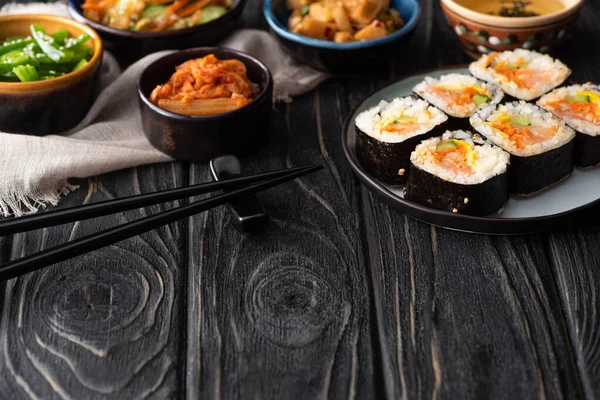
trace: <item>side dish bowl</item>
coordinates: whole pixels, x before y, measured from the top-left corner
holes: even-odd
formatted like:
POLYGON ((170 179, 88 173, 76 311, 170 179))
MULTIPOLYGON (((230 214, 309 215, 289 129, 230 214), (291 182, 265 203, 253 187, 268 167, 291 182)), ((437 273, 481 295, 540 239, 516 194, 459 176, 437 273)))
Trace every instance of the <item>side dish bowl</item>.
POLYGON ((117 29, 89 20, 83 15, 82 8, 84 0, 68 0, 68 12, 73 19, 90 26, 98 32, 108 50, 112 52, 123 64, 129 64, 144 56, 154 52, 170 49, 180 49, 208 45, 214 45, 233 31, 235 27, 247 0, 236 0, 232 7, 224 14, 218 18, 209 22, 186 28, 156 32, 134 31, 117 29))
POLYGON ((56 78, 31 82, 0 82, 0 131, 36 135, 38 136, 65 131, 75 126, 85 115, 93 103, 95 86, 100 68, 103 50, 102 41, 95 31, 89 27, 69 19, 56 16, 25 14, 0 16, 0 39, 16 36, 26 36, 30 34, 30 25, 35 24, 39 25, 51 33, 64 27, 72 37, 86 32, 91 38, 86 44, 93 47, 93 56, 85 66, 78 70, 56 78))
POLYGON ((442 9, 450 26, 464 51, 475 59, 484 54, 522 48, 547 53, 565 44, 567 40, 571 37, 583 4, 583 0, 560 0, 564 5, 563 9, 555 13, 532 17, 507 17, 488 15, 471 10, 461 5, 460 0, 441 0, 442 9))
POLYGON ((376 69, 384 61, 387 68, 387 60, 396 57, 402 53, 402 45, 406 43, 416 27, 420 14, 420 6, 416 0, 391 0, 391 7, 399 11, 405 23, 403 27, 389 35, 378 39, 346 43, 338 43, 330 41, 320 40, 294 33, 287 28, 287 22, 291 13, 287 8, 285 0, 265 0, 263 11, 271 32, 287 52, 298 61, 309 65, 318 70, 335 73, 344 73, 376 69))
POLYGON ((159 59, 147 67, 140 76, 138 86, 139 102, 144 133, 155 148, 176 159, 191 162, 206 162, 215 157, 225 154, 234 154, 240 156, 255 154, 265 145, 269 137, 273 92, 273 82, 271 74, 266 65, 250 55, 235 50, 223 48, 196 48, 173 53, 159 59), (239 109, 221 114, 206 116, 190 116, 178 114, 162 109, 150 101, 150 95, 157 86, 166 83, 175 71, 175 67, 186 61, 206 56, 213 53, 220 60, 237 59, 246 66, 248 78, 259 87, 259 93, 253 101, 239 109))

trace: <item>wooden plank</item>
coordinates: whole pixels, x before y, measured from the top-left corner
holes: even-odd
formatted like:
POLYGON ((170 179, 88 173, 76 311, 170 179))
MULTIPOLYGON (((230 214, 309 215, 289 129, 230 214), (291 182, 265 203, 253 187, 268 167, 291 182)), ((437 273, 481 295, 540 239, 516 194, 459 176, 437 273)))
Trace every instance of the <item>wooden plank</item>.
MULTIPOLYGON (((597 311, 600 304, 597 293, 600 289, 600 253, 598 247, 598 241, 600 237, 600 228, 597 226, 547 235, 547 249, 565 317, 565 322, 568 328, 577 365, 580 373, 585 394, 588 399, 600 399, 600 360, 598 346, 598 316, 597 311)), ((559 55, 573 70, 572 82, 599 82, 600 53, 588 50, 597 47, 598 43, 597 27, 600 22, 600 2, 585 2, 572 42, 561 50, 559 55)), ((589 222, 596 222, 592 215, 589 222)))
POLYGON ((598 340, 598 310, 600 303, 598 292, 600 291, 600 250, 597 245, 600 238, 600 228, 594 227, 567 232, 550 234, 548 238, 548 250, 552 263, 552 270, 555 276, 562 306, 573 345, 574 357, 580 372, 584 391, 588 399, 596 399, 600 397, 600 362, 598 340))
MULTIPOLYGON (((0 330, 0 398, 20 399, 31 398, 121 399, 126 398, 163 398, 179 393, 180 368, 179 357, 183 322, 181 286, 186 273, 178 267, 184 262, 183 243, 185 224, 174 224, 12 281, 7 286, 0 330)), ((105 175, 91 180, 79 190, 65 198, 61 206, 65 207, 173 187, 186 181, 181 164, 164 164, 105 175)), ((84 236, 92 232, 145 216, 172 207, 166 204, 104 218, 16 235, 12 254, 14 258, 84 236)))
POLYGON ((387 390, 389 398, 473 398, 580 398, 582 393, 576 367, 558 303, 552 276, 545 258, 540 237, 493 238, 437 229, 400 215, 364 194, 370 258, 387 390))
MULTIPOLYGON (((448 231, 432 227, 403 216, 383 205, 369 193, 363 190, 363 211, 377 320, 387 398, 581 398, 584 392, 567 330, 565 326, 548 260, 543 250, 543 236, 495 238, 448 231)), ((410 61, 395 67, 411 73, 421 72, 435 65, 439 67, 468 63, 469 59, 461 54, 439 8, 439 2, 423 0, 423 18, 406 54, 411 54, 410 61), (435 46, 427 46, 431 39, 435 37, 435 46), (422 48, 433 49, 423 53, 422 48)), ((407 73, 397 72, 389 78, 394 79, 407 73)))
MULTIPOLYGON (((280 104, 275 108, 270 147, 256 157, 244 159, 243 164, 248 173, 265 170, 316 163, 326 165, 324 171, 263 193, 259 197, 273 218, 269 229, 261 233, 244 235, 235 231, 228 215, 222 208, 194 218, 190 225, 190 266, 189 314, 188 341, 188 349, 192 349, 188 361, 188 398, 217 398, 374 398, 373 362, 371 352, 369 292, 366 279, 357 211, 358 186, 350 171, 339 163, 342 159, 339 137, 341 118, 334 100, 339 85, 332 81, 314 93, 297 98, 292 105, 280 104)), ((209 179, 206 166, 192 166, 191 183, 209 179)))

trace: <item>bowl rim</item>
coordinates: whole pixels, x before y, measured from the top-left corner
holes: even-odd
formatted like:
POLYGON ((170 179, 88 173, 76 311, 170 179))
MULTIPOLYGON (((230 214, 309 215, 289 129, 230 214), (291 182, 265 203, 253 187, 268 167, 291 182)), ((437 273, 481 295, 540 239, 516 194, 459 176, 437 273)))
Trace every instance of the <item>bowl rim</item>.
POLYGON ((139 76, 137 86, 138 97, 154 112, 166 117, 184 121, 215 121, 224 116, 233 116, 239 113, 240 114, 246 110, 250 106, 257 103, 273 91, 273 78, 271 72, 267 66, 261 61, 249 54, 244 52, 226 47, 200 47, 176 51, 159 58, 144 68, 139 76), (150 69, 156 64, 167 59, 183 53, 191 55, 187 60, 208 55, 216 50, 221 50, 236 55, 236 59, 245 63, 249 61, 257 65, 263 72, 267 78, 266 83, 254 100, 250 103, 238 109, 215 115, 201 116, 190 116, 171 112, 163 109, 154 104, 150 100, 143 92, 141 86, 142 81, 150 69), (196 54, 200 53, 205 55, 196 54))
POLYGON ((573 0, 572 4, 565 7, 561 10, 550 14, 533 17, 512 17, 492 16, 477 12, 463 6, 454 0, 441 0, 442 8, 446 8, 458 16, 469 20, 473 22, 485 25, 504 29, 529 28, 551 25, 567 18, 577 11, 583 4, 585 0, 573 0))
POLYGON ((10 14, 0 16, 0 24, 8 21, 31 20, 35 21, 28 24, 28 27, 36 21, 50 21, 57 22, 63 25, 69 25, 82 31, 88 34, 93 41, 93 46, 94 52, 89 62, 83 67, 76 71, 68 73, 62 76, 51 79, 31 82, 0 82, 0 92, 7 93, 29 93, 45 91, 58 88, 78 81, 88 76, 94 71, 101 61, 103 52, 103 45, 100 36, 90 27, 72 19, 60 16, 41 14, 10 14))
POLYGON ((78 9, 75 4, 75 0, 68 0, 68 12, 75 20, 88 25, 102 33, 108 33, 126 39, 140 39, 165 38, 174 37, 191 33, 196 32, 200 29, 209 29, 220 23, 226 18, 231 18, 232 15, 239 13, 247 0, 237 0, 231 8, 223 15, 209 22, 185 28, 170 30, 155 32, 135 31, 118 29, 107 26, 91 20, 85 17, 78 9))
POLYGON ((415 28, 420 17, 421 13, 421 7, 417 0, 406 0, 412 3, 415 8, 415 12, 402 28, 393 33, 382 38, 357 42, 341 43, 316 39, 294 33, 287 29, 275 16, 272 12, 271 7, 273 0, 265 0, 263 8, 263 13, 271 29, 278 35, 293 42, 319 48, 335 50, 345 50, 362 49, 383 44, 388 43, 404 36, 415 28))

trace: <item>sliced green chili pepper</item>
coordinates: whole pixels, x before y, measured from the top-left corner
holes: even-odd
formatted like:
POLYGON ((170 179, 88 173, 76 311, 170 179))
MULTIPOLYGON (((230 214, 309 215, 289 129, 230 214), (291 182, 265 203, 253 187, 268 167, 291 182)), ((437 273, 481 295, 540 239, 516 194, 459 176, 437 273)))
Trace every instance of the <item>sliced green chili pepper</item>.
POLYGON ((35 25, 31 25, 31 32, 34 39, 43 52, 52 60, 55 62, 59 62, 65 58, 65 53, 53 45, 54 39, 50 36, 46 35, 44 28, 38 25, 33 24, 35 25))
POLYGON ((38 80, 39 76, 35 67, 31 65, 27 64, 28 65, 21 65, 13 68, 12 72, 18 77, 21 82, 30 82, 38 80))

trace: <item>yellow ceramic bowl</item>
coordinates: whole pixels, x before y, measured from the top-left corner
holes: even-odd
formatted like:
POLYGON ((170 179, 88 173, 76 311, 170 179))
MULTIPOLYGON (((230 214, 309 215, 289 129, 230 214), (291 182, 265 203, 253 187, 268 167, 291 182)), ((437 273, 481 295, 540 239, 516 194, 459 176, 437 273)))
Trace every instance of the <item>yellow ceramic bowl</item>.
POLYGON ((551 51, 565 43, 571 36, 581 9, 584 0, 560 0, 564 5, 563 9, 555 13, 533 17, 506 17, 494 16, 476 12, 463 6, 461 0, 441 0, 442 9, 462 48, 473 58, 478 58, 483 54, 495 51, 502 51, 522 48, 544 52, 551 51))
POLYGON ((72 37, 86 32, 92 39, 85 44, 93 47, 94 52, 90 61, 83 68, 63 76, 48 80, 32 82, 0 82, 0 131, 41 135, 65 131, 75 126, 86 114, 94 99, 94 91, 101 64, 103 49, 101 40, 95 31, 87 26, 66 18, 56 16, 23 14, 0 16, 0 41, 7 37, 30 35, 30 25, 37 24, 45 28, 46 32, 52 33, 64 27, 72 37))

